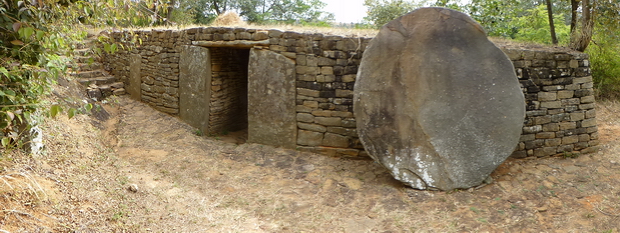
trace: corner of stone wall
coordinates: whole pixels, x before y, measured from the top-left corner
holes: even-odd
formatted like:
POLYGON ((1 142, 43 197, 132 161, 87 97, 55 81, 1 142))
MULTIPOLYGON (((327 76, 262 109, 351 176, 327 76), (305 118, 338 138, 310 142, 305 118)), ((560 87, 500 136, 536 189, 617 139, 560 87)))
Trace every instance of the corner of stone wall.
POLYGON ((587 54, 571 51, 553 51, 503 48, 504 51, 512 61, 526 99, 526 117, 524 123, 523 132, 519 144, 512 157, 521 158, 534 156, 539 157, 570 153, 587 153, 595 151, 599 142, 595 114, 593 83, 587 54))

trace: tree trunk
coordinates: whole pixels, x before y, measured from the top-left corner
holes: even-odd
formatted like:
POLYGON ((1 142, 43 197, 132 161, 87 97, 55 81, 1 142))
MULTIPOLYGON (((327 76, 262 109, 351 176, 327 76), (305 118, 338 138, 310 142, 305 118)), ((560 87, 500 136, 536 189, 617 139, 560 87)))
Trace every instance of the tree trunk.
POLYGON ((218 5, 218 0, 213 0, 213 7, 216 12, 217 15, 221 15, 222 12, 221 11, 218 5))
POLYGON ((575 29, 577 22, 577 11, 579 7, 579 0, 571 0, 571 12, 570 31, 571 35, 575 30, 575 29))
POLYGON ((555 45, 559 44, 558 43, 554 24, 553 17, 552 7, 551 0, 546 0, 547 10, 549 22, 551 36, 552 42, 555 45))
POLYGON ((595 9, 594 5, 596 0, 592 0, 593 4, 590 4, 590 0, 582 0, 582 23, 581 27, 579 31, 576 30, 571 39, 570 47, 575 50, 583 52, 588 46, 592 38, 592 35, 594 23, 592 17, 592 13, 593 9, 595 9))
POLYGON ((174 5, 176 4, 176 0, 171 0, 167 8, 166 24, 171 24, 172 22, 170 21, 172 16, 172 13, 174 9, 174 5))

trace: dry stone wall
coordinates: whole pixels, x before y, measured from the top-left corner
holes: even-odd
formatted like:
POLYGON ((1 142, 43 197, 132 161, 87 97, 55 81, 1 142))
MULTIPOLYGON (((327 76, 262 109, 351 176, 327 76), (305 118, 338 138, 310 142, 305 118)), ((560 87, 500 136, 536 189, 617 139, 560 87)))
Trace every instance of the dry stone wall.
POLYGON ((504 48, 504 51, 512 61, 526 98, 526 117, 521 138, 517 150, 513 153, 513 157, 521 157, 535 156, 539 157, 565 153, 571 153, 575 151, 590 152, 594 151, 599 143, 596 121, 595 103, 592 78, 587 54, 583 53, 567 51, 529 50, 531 49, 504 48))
MULTIPOLYGON (((213 111, 211 115, 217 114, 223 117, 219 120, 210 119, 214 132, 234 129, 226 120, 237 116, 248 117, 240 112, 247 104, 235 97, 223 94, 228 86, 238 89, 235 93, 246 91, 234 80, 247 74, 247 69, 240 64, 247 64, 247 58, 238 58, 252 48, 271 51, 283 55, 295 63, 296 85, 296 118, 298 130, 294 135, 298 149, 335 156, 366 156, 357 136, 352 97, 356 75, 363 52, 371 38, 336 36, 317 33, 302 33, 287 31, 213 27, 203 27, 181 30, 111 31, 106 33, 117 42, 128 41, 129 34, 142 43, 125 43, 127 50, 104 56, 104 62, 108 70, 132 89, 130 77, 136 73, 135 62, 130 61, 131 56, 140 56, 140 99, 161 111, 174 115, 179 114, 179 56, 183 46, 200 46, 210 48, 212 55, 212 81, 211 105, 216 109, 221 106, 221 112, 213 111), (226 59, 229 65, 217 66, 226 59), (219 95, 228 97, 220 99, 219 95)), ((587 54, 558 49, 542 48, 521 48, 498 44, 512 61, 526 98, 527 114, 520 142, 512 157, 544 156, 565 153, 594 151, 598 143, 592 83, 587 54)))
POLYGON ((211 86, 211 94, 209 124, 209 132, 220 133, 228 131, 235 131, 247 128, 247 97, 248 73, 247 65, 248 67, 249 50, 234 49, 228 48, 211 48, 211 69, 212 73, 211 86))

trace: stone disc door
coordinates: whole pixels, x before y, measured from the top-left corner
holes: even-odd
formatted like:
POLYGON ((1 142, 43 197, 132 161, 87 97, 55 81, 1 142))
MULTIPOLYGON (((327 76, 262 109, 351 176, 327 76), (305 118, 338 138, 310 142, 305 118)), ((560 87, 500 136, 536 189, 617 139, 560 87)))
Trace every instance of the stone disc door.
POLYGON ((295 148, 297 135, 296 110, 295 65, 294 61, 278 53, 272 51, 256 49, 251 49, 248 67, 248 142, 282 147, 287 148, 295 148))

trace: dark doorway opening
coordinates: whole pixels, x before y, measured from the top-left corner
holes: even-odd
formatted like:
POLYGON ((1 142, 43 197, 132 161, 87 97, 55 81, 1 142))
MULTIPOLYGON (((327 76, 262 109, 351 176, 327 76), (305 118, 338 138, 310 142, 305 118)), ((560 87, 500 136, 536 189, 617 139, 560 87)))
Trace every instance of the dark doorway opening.
POLYGON ((211 70, 212 74, 211 85, 211 96, 210 107, 209 128, 208 132, 213 135, 217 135, 233 142, 232 137, 236 143, 244 143, 247 138, 248 116, 248 66, 250 50, 246 49, 224 48, 221 47, 217 48, 210 48, 211 58, 211 70))

